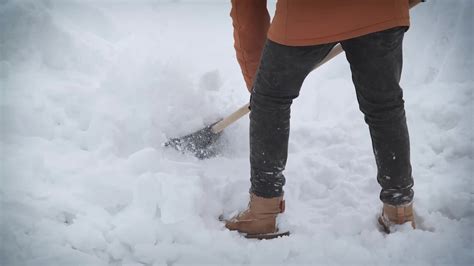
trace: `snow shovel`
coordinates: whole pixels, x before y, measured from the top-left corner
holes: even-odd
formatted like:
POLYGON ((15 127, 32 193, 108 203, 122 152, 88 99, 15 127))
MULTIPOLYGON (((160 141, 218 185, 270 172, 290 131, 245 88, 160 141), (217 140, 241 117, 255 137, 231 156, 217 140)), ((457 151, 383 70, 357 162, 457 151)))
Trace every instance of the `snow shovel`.
MULTIPOLYGON (((182 152, 188 152, 195 155, 198 159, 204 159, 212 157, 218 154, 219 150, 219 146, 217 143, 221 134, 224 129, 245 115, 250 112, 249 103, 247 103, 236 111, 227 117, 218 121, 211 125, 191 134, 182 137, 169 139, 164 145, 166 147, 172 147, 182 152)), ((343 52, 342 46, 338 43, 320 63, 315 66, 313 70, 324 64, 341 53, 343 52)), ((414 0, 409 3, 410 9, 425 0, 414 0)))
MULTIPOLYGON (((216 156, 219 152, 218 140, 223 130, 245 115, 250 112, 249 102, 228 116, 202 129, 188 135, 181 137, 169 139, 164 145, 166 147, 172 147, 184 153, 190 153, 200 159, 204 159, 216 156)), ((337 44, 320 63, 313 68, 317 68, 341 53, 343 50, 340 44, 337 44)))

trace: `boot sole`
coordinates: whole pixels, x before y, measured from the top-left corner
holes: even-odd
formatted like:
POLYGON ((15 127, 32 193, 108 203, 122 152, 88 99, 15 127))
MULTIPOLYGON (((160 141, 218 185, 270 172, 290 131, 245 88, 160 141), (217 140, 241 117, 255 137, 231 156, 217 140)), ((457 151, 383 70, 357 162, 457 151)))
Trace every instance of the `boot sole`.
MULTIPOLYGON (((290 236, 290 232, 288 231, 284 231, 286 232, 279 232, 263 234, 251 234, 241 233, 245 238, 250 239, 256 239, 260 240, 269 239, 274 239, 280 237, 286 236, 290 236)), ((218 220, 222 222, 226 222, 227 221, 222 214, 218 218, 218 220)))
POLYGON ((264 234, 244 234, 244 237, 248 239, 254 239, 263 240, 274 239, 280 237, 286 236, 290 236, 290 232, 288 231, 284 232, 279 232, 264 234))

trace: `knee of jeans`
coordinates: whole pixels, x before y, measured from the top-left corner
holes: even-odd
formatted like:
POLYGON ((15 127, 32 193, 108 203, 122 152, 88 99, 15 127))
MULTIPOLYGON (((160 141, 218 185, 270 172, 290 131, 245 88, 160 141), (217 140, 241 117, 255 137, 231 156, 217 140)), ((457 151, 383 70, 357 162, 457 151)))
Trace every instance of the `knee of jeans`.
POLYGON ((291 106, 293 99, 298 96, 277 96, 262 94, 253 91, 250 100, 250 109, 253 111, 257 109, 263 109, 276 111, 285 110, 291 106))
POLYGON ((370 125, 378 125, 391 124, 395 123, 399 121, 404 121, 406 116, 405 112, 404 103, 403 102, 399 103, 383 105, 360 105, 360 109, 364 115, 366 123, 370 125))

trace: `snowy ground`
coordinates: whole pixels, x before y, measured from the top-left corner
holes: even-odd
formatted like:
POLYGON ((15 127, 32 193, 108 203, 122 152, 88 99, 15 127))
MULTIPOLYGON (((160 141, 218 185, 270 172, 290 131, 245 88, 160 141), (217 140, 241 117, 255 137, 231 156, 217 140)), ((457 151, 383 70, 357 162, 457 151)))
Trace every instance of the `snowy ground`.
POLYGON ((380 210, 374 164, 367 127, 358 109, 347 63, 343 55, 310 75, 304 84, 300 98, 294 103, 286 188, 287 211, 281 218, 281 226, 291 230, 292 236, 270 241, 247 240, 232 232, 228 232, 216 218, 220 214, 244 208, 247 202, 249 181, 248 144, 248 118, 244 118, 224 132, 225 149, 220 157, 204 161, 160 147, 167 138, 191 132, 233 111, 249 99, 234 55, 229 3, 222 1, 203 3, 176 1, 82 1, 76 0, 22 1, 0 0, 1 166, 0 265, 219 265, 304 264, 389 265, 402 264, 425 265, 474 265, 472 228, 474 224, 473 177, 473 1, 430 1, 412 11, 412 27, 406 36, 403 80, 411 138, 417 212, 419 229, 412 231, 406 225, 387 237, 377 229, 375 218, 380 210))

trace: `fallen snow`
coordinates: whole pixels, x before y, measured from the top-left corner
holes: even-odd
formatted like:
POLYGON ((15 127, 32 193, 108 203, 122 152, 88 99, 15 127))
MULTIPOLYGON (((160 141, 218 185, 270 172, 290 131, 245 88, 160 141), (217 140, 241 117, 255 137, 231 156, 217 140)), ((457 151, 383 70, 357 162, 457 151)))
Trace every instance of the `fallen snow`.
POLYGON ((367 128, 358 109, 347 63, 342 55, 309 76, 294 106, 286 187, 287 212, 281 217, 281 226, 291 230, 292 236, 270 241, 246 240, 234 232, 228 232, 217 219, 220 213, 230 214, 247 204, 249 180, 248 145, 248 118, 243 119, 225 131, 225 148, 221 156, 204 161, 160 147, 167 138, 192 132, 240 107, 249 99, 234 55, 229 1, 194 2, 190 1, 20 1, 4 0, 0 2, 1 168, 1 214, 0 265, 227 265, 330 264, 365 265, 409 264, 418 265, 473 265, 473 196, 473 5, 473 1, 430 1, 412 11, 412 27, 406 35, 403 83, 411 137, 415 188, 415 205, 419 228, 413 232, 406 225, 387 237, 377 229, 375 218, 380 210, 374 163, 367 128))

